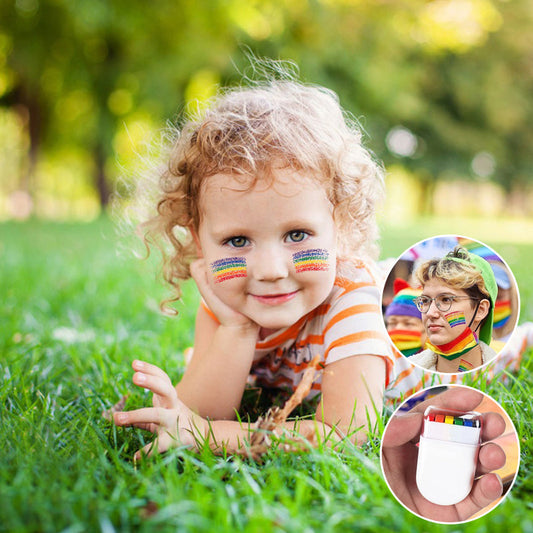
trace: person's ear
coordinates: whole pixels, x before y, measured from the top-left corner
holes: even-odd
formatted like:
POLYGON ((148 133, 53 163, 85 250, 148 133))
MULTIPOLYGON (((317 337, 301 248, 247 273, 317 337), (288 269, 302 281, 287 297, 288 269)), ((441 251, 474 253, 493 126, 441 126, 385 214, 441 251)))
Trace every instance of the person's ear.
POLYGON ((197 231, 193 226, 189 226, 188 228, 195 244, 197 256, 198 258, 202 258, 203 257, 203 253, 202 248, 200 242, 199 236, 197 231))
POLYGON ((488 314, 489 313, 490 305, 490 301, 487 299, 482 299, 479 303, 478 309, 476 315, 476 320, 479 321, 483 320, 488 314))

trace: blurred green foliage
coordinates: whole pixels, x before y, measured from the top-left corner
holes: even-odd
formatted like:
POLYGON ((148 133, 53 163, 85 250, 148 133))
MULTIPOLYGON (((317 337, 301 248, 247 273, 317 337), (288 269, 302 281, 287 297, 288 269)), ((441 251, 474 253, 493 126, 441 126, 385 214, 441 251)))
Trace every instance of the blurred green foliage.
POLYGON ((249 52, 261 57, 292 60, 299 66, 302 80, 330 87, 340 95, 342 105, 361 119, 371 148, 386 165, 398 164, 416 177, 428 198, 437 180, 457 177, 499 183, 508 192, 533 180, 533 141, 533 62, 533 0, 400 0, 156 0, 152 2, 116 0, 0 0, 0 137, 20 138, 16 150, 0 147, 0 196, 18 189, 27 191, 44 204, 53 197, 62 195, 76 201, 94 205, 105 204, 119 174, 133 165, 140 144, 181 111, 195 107, 195 100, 205 101, 220 86, 235 84, 250 70, 249 52))

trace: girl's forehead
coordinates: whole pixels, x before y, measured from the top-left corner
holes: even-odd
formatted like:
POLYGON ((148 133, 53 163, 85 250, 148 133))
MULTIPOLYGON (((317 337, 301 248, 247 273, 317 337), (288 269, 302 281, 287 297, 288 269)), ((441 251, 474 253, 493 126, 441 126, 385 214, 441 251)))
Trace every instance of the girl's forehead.
POLYGON ((278 196, 282 198, 292 198, 297 196, 304 190, 313 190, 327 198, 325 187, 319 180, 310 174, 302 171, 296 171, 289 168, 273 170, 265 175, 253 176, 255 175, 221 173, 205 178, 201 186, 199 199, 200 211, 205 208, 214 200, 219 201, 221 196, 239 198, 246 198, 248 193, 258 194, 266 193, 270 196, 278 196))

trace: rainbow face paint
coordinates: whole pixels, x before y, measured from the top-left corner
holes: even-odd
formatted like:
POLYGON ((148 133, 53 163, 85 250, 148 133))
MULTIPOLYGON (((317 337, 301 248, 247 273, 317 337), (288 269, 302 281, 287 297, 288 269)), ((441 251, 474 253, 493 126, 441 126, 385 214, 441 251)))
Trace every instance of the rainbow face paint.
POLYGON ((242 257, 234 257, 230 258, 226 258, 215 261, 210 266, 216 283, 233 279, 247 276, 246 265, 246 259, 242 257))
POLYGON ((421 332, 401 329, 394 329, 388 331, 389 336, 396 347, 404 356, 408 357, 417 353, 421 350, 422 345, 421 340, 421 332))
POLYGON ((463 359, 461 359, 459 364, 458 371, 459 372, 466 372, 474 369, 474 365, 471 363, 463 359))
POLYGON ((445 315, 445 319, 447 320, 451 328, 458 326, 467 324, 466 323, 465 314, 461 311, 455 311, 445 315))
POLYGON ((325 271, 329 270, 329 254, 327 250, 323 249, 310 249, 297 252, 293 254, 293 260, 295 267, 297 273, 308 271, 325 271))

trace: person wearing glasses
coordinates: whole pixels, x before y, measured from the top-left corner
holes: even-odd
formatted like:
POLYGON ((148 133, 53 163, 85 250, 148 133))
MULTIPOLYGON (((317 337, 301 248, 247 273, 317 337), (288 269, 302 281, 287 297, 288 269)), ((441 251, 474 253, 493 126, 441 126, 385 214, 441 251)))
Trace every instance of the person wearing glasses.
POLYGON ((496 353, 491 347, 494 310, 497 293, 497 286, 493 272, 487 261, 461 247, 457 246, 443 258, 426 261, 416 270, 415 275, 422 287, 422 294, 414 301, 420 311, 427 338, 424 350, 410 357, 409 361, 425 369, 446 373, 454 373, 465 372, 480 367, 496 357, 496 353))

